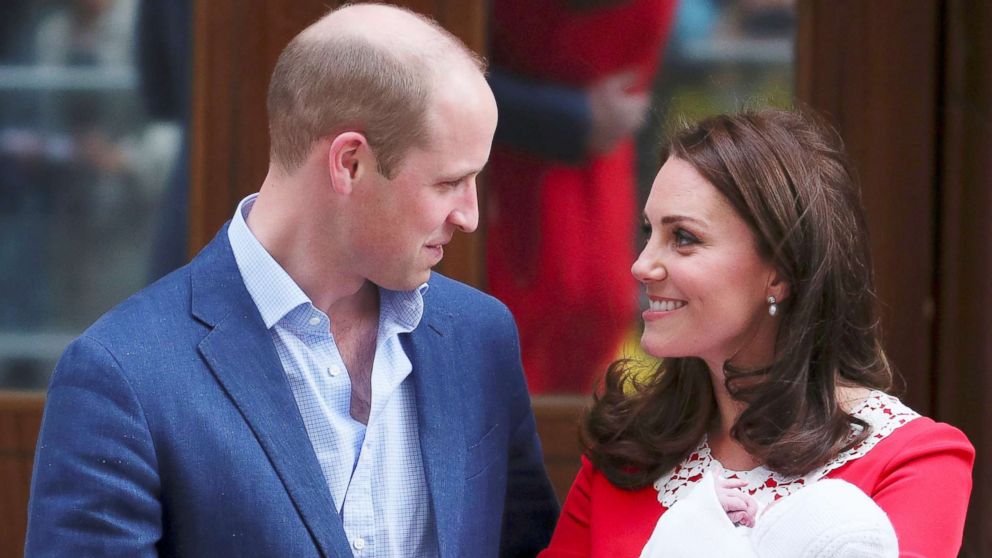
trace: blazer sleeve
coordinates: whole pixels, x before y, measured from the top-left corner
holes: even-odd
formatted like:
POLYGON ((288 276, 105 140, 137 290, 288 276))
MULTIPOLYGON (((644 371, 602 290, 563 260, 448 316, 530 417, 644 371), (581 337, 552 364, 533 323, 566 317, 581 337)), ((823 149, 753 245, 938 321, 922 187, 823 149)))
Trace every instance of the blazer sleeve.
POLYGON ((946 424, 936 423, 910 438, 884 467, 882 475, 871 496, 890 518, 897 535, 901 557, 952 558, 958 555, 962 540, 965 517, 972 485, 972 471, 975 455, 974 449, 962 432, 946 424))
POLYGON ((31 490, 25 556, 134 556, 157 556, 155 545, 162 533, 162 515, 159 501, 160 485, 149 428, 136 395, 122 375, 119 365, 110 353, 96 341, 84 337, 73 342, 60 359, 50 384, 36 454, 31 490))
POLYGON ((505 326, 501 330, 506 331, 510 362, 505 364, 512 387, 510 393, 512 410, 508 449, 506 494, 501 533, 500 556, 508 558, 533 557, 547 545, 556 522, 559 510, 558 502, 544 465, 542 452, 521 363, 519 341, 516 326, 508 310, 503 307, 505 326))

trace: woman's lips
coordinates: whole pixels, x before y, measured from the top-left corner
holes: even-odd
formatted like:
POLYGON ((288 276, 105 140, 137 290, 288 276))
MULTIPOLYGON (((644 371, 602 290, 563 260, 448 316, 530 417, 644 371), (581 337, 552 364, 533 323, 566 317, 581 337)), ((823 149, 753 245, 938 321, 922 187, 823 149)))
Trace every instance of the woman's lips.
POLYGON ((686 301, 674 299, 651 298, 649 301, 649 307, 642 314, 643 319, 648 320, 659 319, 669 315, 683 308, 687 305, 686 301))

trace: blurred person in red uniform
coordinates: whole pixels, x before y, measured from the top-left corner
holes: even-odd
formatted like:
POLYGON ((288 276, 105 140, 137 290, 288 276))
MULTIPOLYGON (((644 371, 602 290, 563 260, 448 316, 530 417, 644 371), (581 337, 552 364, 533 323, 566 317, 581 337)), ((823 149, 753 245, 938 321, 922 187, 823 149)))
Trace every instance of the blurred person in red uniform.
POLYGON ((648 87, 658 67, 663 46, 670 31, 676 5, 674 0, 587 1, 545 0, 497 0, 493 3, 491 84, 500 109, 500 120, 489 168, 491 192, 487 248, 490 291, 510 307, 520 326, 524 366, 532 393, 587 392, 596 374, 612 359, 635 311, 636 286, 625 269, 633 254, 636 208, 633 134, 644 120, 648 109, 648 87))

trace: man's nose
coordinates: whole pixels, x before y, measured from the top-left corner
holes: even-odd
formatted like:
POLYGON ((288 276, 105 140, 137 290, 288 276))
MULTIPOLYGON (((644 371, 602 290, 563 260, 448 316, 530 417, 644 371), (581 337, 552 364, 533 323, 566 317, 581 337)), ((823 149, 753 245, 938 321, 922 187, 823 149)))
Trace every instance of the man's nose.
POLYGON ((467 233, 471 233, 477 229, 479 220, 479 214, 477 188, 474 178, 467 186, 461 196, 459 196, 458 202, 451 214, 449 220, 453 224, 460 230, 467 233))

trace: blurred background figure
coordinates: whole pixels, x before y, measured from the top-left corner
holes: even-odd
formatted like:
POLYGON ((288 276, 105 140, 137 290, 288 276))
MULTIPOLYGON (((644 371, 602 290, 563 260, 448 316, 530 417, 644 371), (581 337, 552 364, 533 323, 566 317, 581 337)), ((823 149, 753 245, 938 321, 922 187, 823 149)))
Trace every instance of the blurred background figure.
POLYGON ((43 19, 36 37, 36 57, 41 66, 101 71, 125 79, 128 85, 115 90, 73 89, 51 95, 43 107, 42 120, 49 129, 65 134, 70 146, 72 172, 59 187, 58 213, 54 222, 60 260, 71 262, 73 273, 59 273, 57 290, 64 294, 59 307, 78 320, 70 324, 81 328, 91 317, 109 308, 128 292, 143 285, 149 271, 142 265, 135 265, 136 261, 146 262, 153 232, 151 214, 162 193, 178 147, 179 133, 177 125, 161 121, 145 122, 144 106, 136 85, 135 52, 135 26, 138 4, 136 0, 73 0, 43 19))
POLYGON ((56 357, 72 337, 104 311, 147 283, 156 212, 180 146, 182 119, 149 114, 142 98, 136 66, 138 0, 44 0, 36 2, 14 2, 5 8, 19 24, 0 43, 0 232, 7 241, 0 246, 0 387, 43 388, 56 357))
POLYGON ((149 118, 156 121, 170 123, 182 132, 182 139, 164 191, 157 214, 148 279, 152 281, 185 264, 188 259, 188 207, 190 180, 187 123, 190 114, 192 47, 192 0, 142 0, 137 17, 137 46, 138 68, 141 91, 149 118))
POLYGON ((636 288, 626 269, 633 260, 636 195, 634 133, 647 117, 650 87, 673 21, 676 5, 675 0, 494 0, 492 21, 491 82, 501 114, 489 167, 488 283, 492 293, 509 305, 520 327, 524 366, 532 393, 584 393, 614 355, 635 314, 636 288))
POLYGON ((657 74, 652 89, 651 106, 657 118, 649 118, 637 137, 638 165, 638 187, 641 205, 645 200, 660 163, 656 152, 667 121, 676 118, 692 121, 716 114, 737 111, 743 106, 772 106, 787 108, 793 104, 794 64, 794 38, 796 26, 795 0, 680 0, 672 35, 663 58, 664 71, 657 74))

